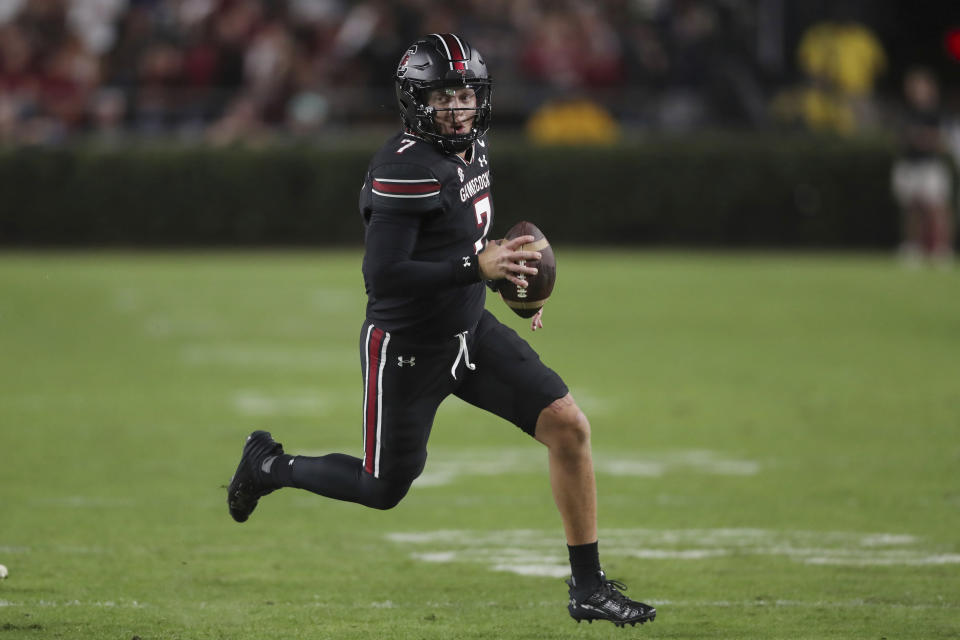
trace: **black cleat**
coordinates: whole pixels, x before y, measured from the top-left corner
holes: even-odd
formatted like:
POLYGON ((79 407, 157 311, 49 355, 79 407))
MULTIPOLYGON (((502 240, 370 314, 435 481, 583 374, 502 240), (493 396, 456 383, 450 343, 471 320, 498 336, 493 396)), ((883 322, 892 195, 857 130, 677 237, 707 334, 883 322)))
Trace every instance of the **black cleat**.
POLYGON ((263 461, 272 456, 283 454, 282 445, 273 440, 270 433, 265 431, 254 431, 247 439, 236 471, 229 484, 227 501, 230 514, 236 522, 245 522, 256 507, 259 499, 277 489, 264 481, 264 472, 260 469, 263 461))
POLYGON ((633 625, 654 620, 656 616, 656 608, 630 599, 619 591, 627 589, 623 583, 613 580, 608 580, 602 570, 599 574, 600 584, 593 591, 585 594, 577 593, 573 579, 568 580, 570 599, 568 607, 569 613, 578 623, 585 619, 589 624, 594 620, 607 620, 619 627, 623 627, 627 624, 633 625))

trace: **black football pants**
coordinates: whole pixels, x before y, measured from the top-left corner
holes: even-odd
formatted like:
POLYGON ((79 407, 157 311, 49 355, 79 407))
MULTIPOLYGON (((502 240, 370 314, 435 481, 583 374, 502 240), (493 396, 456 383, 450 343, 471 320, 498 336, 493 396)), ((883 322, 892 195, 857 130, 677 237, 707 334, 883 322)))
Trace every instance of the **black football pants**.
POLYGON ((427 455, 426 447, 437 409, 446 396, 454 395, 473 405, 502 417, 532 436, 541 410, 569 392, 562 379, 543 363, 526 341, 485 310, 475 330, 432 343, 422 343, 384 330, 367 321, 361 330, 360 349, 364 385, 363 404, 363 459, 339 453, 318 457, 296 456, 292 471, 292 485, 332 498, 359 503, 373 508, 388 509, 396 505, 423 470, 427 455))

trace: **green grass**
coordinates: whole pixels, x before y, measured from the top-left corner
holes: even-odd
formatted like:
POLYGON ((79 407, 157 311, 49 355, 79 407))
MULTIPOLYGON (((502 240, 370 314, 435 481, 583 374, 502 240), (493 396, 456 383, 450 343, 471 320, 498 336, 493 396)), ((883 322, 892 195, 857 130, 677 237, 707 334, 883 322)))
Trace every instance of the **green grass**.
POLYGON ((0 584, 0 640, 25 638, 206 639, 301 638, 956 638, 960 624, 960 273, 901 270, 891 259, 876 256, 591 252, 558 248, 559 285, 545 315, 545 330, 532 334, 495 299, 488 303, 561 373, 591 418, 600 492, 601 552, 608 574, 630 584, 629 594, 659 606, 656 623, 626 630, 573 624, 566 612, 561 578, 496 571, 494 565, 562 568, 566 549, 547 483, 545 453, 517 429, 450 399, 437 417, 425 478, 395 510, 382 513, 288 489, 265 499, 249 523, 237 525, 227 516, 224 490, 248 430, 268 427, 292 452, 360 451, 360 381, 357 345, 364 303, 358 253, 10 253, 0 256, 0 556, 11 576, 0 584))

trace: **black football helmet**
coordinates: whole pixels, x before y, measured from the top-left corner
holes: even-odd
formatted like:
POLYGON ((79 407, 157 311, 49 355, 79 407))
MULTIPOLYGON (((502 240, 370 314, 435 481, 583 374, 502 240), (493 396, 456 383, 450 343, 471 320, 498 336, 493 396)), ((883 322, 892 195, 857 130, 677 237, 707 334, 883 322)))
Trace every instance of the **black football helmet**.
POLYGON ((395 85, 400 114, 404 126, 413 133, 436 144, 440 149, 448 153, 464 151, 474 141, 486 133, 490 126, 492 82, 481 54, 463 39, 454 34, 429 34, 411 45, 402 56, 395 74, 395 85), (462 108, 438 109, 427 104, 430 92, 435 89, 472 87, 478 100, 472 131, 462 134, 441 134, 436 124, 435 116, 438 111, 468 110, 462 108))

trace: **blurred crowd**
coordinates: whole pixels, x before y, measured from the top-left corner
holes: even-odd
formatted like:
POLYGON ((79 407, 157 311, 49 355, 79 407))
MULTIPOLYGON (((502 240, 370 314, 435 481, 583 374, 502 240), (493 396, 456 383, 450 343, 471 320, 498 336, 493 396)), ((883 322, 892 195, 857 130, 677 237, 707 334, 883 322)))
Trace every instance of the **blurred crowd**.
MULTIPOLYGON (((457 32, 483 51, 496 80, 495 110, 498 126, 525 126, 544 135, 571 130, 566 121, 580 122, 583 135, 609 139, 621 126, 676 130, 715 126, 763 126, 772 115, 806 124, 830 123, 829 105, 807 94, 774 96, 764 64, 764 29, 764 7, 779 4, 742 0, 487 0, 394 0, 0 0, 0 143, 53 144, 82 135, 108 141, 132 136, 161 136, 222 143, 279 135, 310 136, 362 125, 396 123, 391 75, 404 48, 422 33, 457 32)), ((830 30, 823 30, 801 54, 812 66, 830 58, 830 30)), ((872 68, 882 70, 881 49, 872 68)))
POLYGON ((497 80, 497 123, 518 124, 544 102, 587 97, 621 121, 681 127, 713 119, 753 120, 761 116, 762 102, 741 43, 751 17, 751 2, 684 0, 606 0, 601 2, 529 0, 394 0, 9 0, 0 0, 0 140, 29 143, 54 143, 82 133, 108 139, 129 134, 204 137, 214 142, 255 138, 272 133, 310 134, 328 127, 395 121, 390 75, 405 47, 423 32, 459 32, 484 52, 497 80), (708 114, 701 95, 709 91, 713 110, 708 114))
MULTIPOLYGON (((895 68, 910 61, 890 56, 884 45, 896 44, 900 19, 912 11, 908 3, 874 3, 849 0, 435 0, 0 0, 0 146, 51 145, 77 141, 109 144, 158 139, 220 144, 329 139, 399 125, 392 79, 398 60, 409 44, 425 33, 459 33, 483 52, 495 81, 494 109, 497 129, 523 130, 535 142, 615 143, 627 131, 685 131, 786 128, 840 135, 884 129, 896 133, 899 149, 891 185, 904 213, 904 255, 912 260, 928 253, 944 264, 952 258, 954 169, 960 157, 959 94, 926 68, 895 68), (877 100, 878 81, 888 76, 886 103, 877 100), (871 28, 866 16, 887 27, 884 38, 871 28)), ((938 30, 950 22, 935 12, 927 15, 938 30)), ((960 62, 960 28, 956 28, 953 58, 960 62)))

